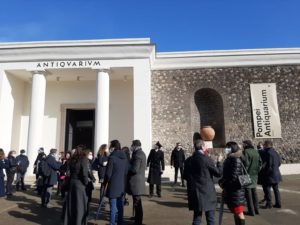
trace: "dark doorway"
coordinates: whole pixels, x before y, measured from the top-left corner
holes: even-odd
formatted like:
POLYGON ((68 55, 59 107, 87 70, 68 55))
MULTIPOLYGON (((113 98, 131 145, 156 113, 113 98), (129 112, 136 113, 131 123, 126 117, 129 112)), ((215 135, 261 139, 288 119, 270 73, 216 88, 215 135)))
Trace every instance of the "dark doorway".
POLYGON ((225 145, 225 135, 224 116, 223 101, 221 96, 218 92, 213 89, 208 88, 205 88, 201 89, 196 92, 194 97, 195 103, 198 109, 200 117, 200 127, 206 126, 210 126, 214 128, 215 132, 215 137, 213 141, 213 146, 217 148, 220 147, 224 147, 225 145))
POLYGON ((80 144, 84 145, 88 148, 93 149, 94 147, 94 137, 95 115, 95 111, 94 109, 88 110, 67 109, 66 112, 66 119, 65 142, 65 148, 66 150, 70 150, 80 144))

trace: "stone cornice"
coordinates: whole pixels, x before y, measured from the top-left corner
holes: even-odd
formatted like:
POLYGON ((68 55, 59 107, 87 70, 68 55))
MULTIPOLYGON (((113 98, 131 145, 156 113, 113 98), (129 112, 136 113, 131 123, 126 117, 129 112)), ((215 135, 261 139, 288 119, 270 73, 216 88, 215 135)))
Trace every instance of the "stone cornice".
POLYGON ((152 66, 153 71, 154 70, 181 69, 200 68, 223 67, 232 67, 251 66, 274 65, 283 65, 300 64, 300 48, 291 48, 289 49, 264 49, 242 50, 207 51, 181 52, 157 53, 156 58, 152 66))
POLYGON ((59 60, 96 59, 127 59, 152 58, 155 50, 154 45, 150 43, 150 39, 144 38, 146 39, 126 39, 104 40, 73 41, 57 41, 41 42, 7 43, 0 43, 0 63, 11 62, 27 62, 49 60, 59 60))

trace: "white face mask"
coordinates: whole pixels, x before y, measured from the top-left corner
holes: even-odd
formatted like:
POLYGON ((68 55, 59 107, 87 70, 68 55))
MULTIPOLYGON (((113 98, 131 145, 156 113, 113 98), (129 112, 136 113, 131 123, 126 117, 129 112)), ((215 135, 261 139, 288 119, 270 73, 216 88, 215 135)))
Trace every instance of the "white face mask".
POLYGON ((224 150, 224 154, 227 155, 230 153, 231 153, 231 148, 225 148, 224 150))
POLYGON ((88 159, 91 160, 93 159, 93 155, 88 155, 88 159))
POLYGON ((16 154, 13 154, 10 156, 15 157, 16 157, 16 154))

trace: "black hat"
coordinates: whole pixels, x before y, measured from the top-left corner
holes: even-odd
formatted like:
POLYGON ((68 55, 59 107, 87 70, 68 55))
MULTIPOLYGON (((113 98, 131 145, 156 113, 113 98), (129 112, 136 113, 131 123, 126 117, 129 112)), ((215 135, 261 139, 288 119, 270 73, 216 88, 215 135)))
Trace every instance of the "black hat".
POLYGON ((25 150, 23 149, 19 152, 22 154, 26 153, 25 152, 25 150))
POLYGON ((133 140, 132 142, 132 146, 139 147, 141 147, 141 143, 140 140, 133 140))
POLYGON ((162 146, 159 141, 155 144, 155 145, 159 147, 160 149, 162 146))

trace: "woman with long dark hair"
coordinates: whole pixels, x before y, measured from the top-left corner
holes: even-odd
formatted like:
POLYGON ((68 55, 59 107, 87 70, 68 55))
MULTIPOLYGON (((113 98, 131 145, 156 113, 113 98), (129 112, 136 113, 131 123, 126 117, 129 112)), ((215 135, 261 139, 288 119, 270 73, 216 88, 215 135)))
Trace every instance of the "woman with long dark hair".
POLYGON ((241 159, 242 155, 242 151, 236 142, 228 142, 225 149, 225 153, 227 157, 224 162, 223 167, 223 176, 219 182, 223 190, 223 197, 230 210, 234 215, 235 225, 245 225, 245 217, 243 211, 244 211, 245 195, 245 190, 241 186, 238 179, 238 176, 243 174, 243 163, 241 159))
POLYGON ((69 166, 70 172, 70 186, 68 194, 65 203, 63 213, 63 225, 86 225, 87 223, 88 210, 87 205, 88 201, 88 197, 86 193, 86 187, 88 183, 88 163, 89 163, 84 151, 85 147, 83 146, 77 146, 75 151, 70 160, 69 166))

